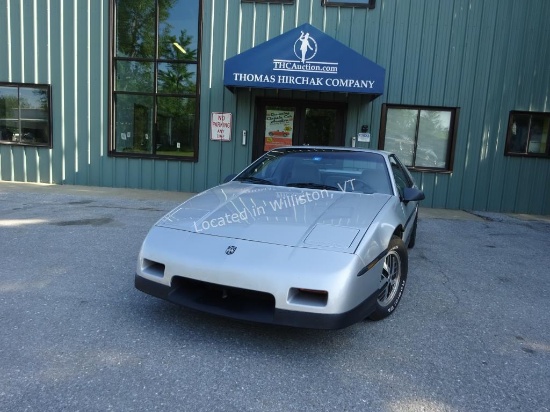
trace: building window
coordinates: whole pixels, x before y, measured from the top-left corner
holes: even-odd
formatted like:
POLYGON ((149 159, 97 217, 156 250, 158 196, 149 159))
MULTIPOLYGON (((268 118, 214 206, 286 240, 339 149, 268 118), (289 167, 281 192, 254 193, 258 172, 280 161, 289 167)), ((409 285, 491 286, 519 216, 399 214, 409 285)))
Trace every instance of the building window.
POLYGON ((455 143, 459 109, 453 108, 405 106, 384 104, 382 112, 381 129, 379 143, 379 148, 396 154, 407 167, 413 170, 451 171, 455 143))
POLYGON ((290 4, 294 4, 294 0, 241 0, 242 3, 277 3, 290 4))
POLYGON ((51 89, 49 85, 2 83, 0 83, 0 144, 4 144, 34 146, 42 146, 51 147, 51 108, 50 93, 51 89))
POLYGON ((111 0, 113 20, 112 36, 112 77, 111 154, 118 156, 168 158, 187 160, 197 160, 199 112, 200 32, 200 0, 143 0, 138 2, 129 0, 111 0))
POLYGON ((537 157, 550 157, 550 151, 549 139, 550 129, 550 113, 540 113, 512 111, 510 114, 507 134, 505 154, 509 155, 530 156, 537 157))
POLYGON ((351 7, 364 8, 373 9, 375 6, 375 0, 321 0, 323 6, 351 7))

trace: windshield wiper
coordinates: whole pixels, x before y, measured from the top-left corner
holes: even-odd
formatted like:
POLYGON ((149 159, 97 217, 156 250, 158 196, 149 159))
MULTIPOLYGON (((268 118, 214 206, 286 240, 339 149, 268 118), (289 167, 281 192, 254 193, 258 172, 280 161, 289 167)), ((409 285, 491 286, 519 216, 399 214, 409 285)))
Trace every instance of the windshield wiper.
POLYGON ((249 177, 242 177, 234 180, 245 182, 249 182, 251 183, 258 184, 273 185, 273 183, 271 181, 264 179, 252 176, 247 176, 249 177))
POLYGON ((289 183, 285 186, 290 187, 304 188, 319 189, 324 189, 328 190, 341 191, 341 189, 337 187, 323 184, 319 184, 307 182, 301 182, 297 183, 289 183))

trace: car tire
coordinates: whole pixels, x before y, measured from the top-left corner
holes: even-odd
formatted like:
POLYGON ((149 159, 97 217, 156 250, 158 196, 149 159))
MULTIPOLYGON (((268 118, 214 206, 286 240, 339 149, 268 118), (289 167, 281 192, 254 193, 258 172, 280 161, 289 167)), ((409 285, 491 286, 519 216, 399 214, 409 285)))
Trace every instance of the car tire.
POLYGON ((407 245, 408 249, 410 249, 414 248, 416 240, 417 226, 418 220, 418 216, 416 216, 414 222, 411 234, 407 245))
POLYGON ((368 319, 376 321, 383 319, 390 315, 397 307, 402 297, 406 282, 408 270, 408 255, 407 250, 401 238, 393 236, 389 244, 387 253, 384 259, 383 269, 381 275, 381 285, 379 289, 375 309, 368 319))

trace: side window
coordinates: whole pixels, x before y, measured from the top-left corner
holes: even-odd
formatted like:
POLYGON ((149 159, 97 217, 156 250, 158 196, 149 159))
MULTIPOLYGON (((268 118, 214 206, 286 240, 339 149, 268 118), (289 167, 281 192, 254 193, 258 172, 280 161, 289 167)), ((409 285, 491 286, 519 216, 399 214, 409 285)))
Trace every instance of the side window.
POLYGON ((3 144, 52 147, 51 132, 51 122, 50 85, 0 83, 0 143, 3 144))
POLYGON ((390 162, 395 180, 396 185, 398 189, 400 196, 404 195, 403 194, 403 189, 407 187, 412 187, 413 183, 409 176, 407 172, 394 155, 390 157, 390 162))
POLYGON ((510 113, 505 152, 506 155, 514 155, 536 157, 550 157, 550 146, 549 142, 550 136, 550 113, 521 112, 513 111, 510 113))
POLYGON ((374 9, 375 7, 375 0, 322 0, 322 5, 326 7, 334 6, 363 8, 374 9))
POLYGON ((459 108, 435 107, 421 107, 384 104, 382 110, 380 139, 378 148, 397 154, 407 167, 418 170, 443 171, 452 171, 453 150, 456 139, 459 108))

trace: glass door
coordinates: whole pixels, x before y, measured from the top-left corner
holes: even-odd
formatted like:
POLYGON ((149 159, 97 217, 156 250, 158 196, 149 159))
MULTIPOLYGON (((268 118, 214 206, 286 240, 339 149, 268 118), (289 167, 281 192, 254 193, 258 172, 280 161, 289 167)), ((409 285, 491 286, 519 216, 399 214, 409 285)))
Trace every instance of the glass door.
POLYGON ((327 108, 308 108, 304 109, 304 115, 303 142, 296 143, 315 146, 339 146, 343 144, 342 134, 337 133, 337 130, 341 130, 343 126, 342 121, 342 117, 338 109, 327 108))
POLYGON ((259 100, 256 107, 256 117, 257 121, 253 139, 253 158, 257 158, 267 151, 284 146, 294 145, 339 146, 344 145, 344 121, 346 113, 346 105, 342 103, 326 102, 308 102, 287 100, 283 101, 267 100, 259 100))

